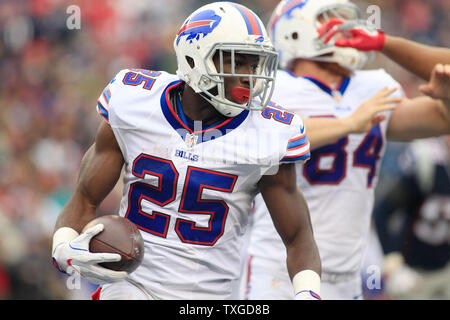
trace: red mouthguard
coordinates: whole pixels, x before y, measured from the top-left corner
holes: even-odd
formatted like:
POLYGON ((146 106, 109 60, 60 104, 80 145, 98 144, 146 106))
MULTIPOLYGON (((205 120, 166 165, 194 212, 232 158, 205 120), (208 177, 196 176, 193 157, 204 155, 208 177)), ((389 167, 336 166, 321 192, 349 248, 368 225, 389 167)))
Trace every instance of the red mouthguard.
POLYGON ((240 87, 234 87, 231 91, 231 95, 236 102, 240 104, 243 104, 248 102, 250 98, 250 91, 248 88, 240 87))

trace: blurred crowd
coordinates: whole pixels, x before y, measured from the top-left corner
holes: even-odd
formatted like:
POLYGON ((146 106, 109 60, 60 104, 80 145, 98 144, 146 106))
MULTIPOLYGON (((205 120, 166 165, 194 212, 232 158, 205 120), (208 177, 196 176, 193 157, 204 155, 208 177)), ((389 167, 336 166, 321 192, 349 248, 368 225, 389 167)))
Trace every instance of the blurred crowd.
MULTIPOLYGON (((51 239, 56 218, 73 191, 81 158, 93 141, 100 119, 95 110, 96 101, 105 86, 120 69, 132 67, 175 72, 176 64, 172 43, 175 34, 188 14, 209 1, 193 0, 0 0, 0 266, 0 299, 69 299, 84 298, 92 288, 87 285, 85 291, 67 289, 67 277, 56 272, 51 263, 51 239), (71 24, 79 12, 80 16, 79 24, 71 24)), ((429 44, 450 47, 450 0, 375 0, 371 1, 354 1, 365 12, 370 3, 380 6, 382 27, 388 33, 429 44)), ((421 81, 378 54, 370 66, 383 67, 401 83, 409 96, 418 95, 417 86, 421 81)), ((384 160, 380 184, 395 176, 397 156, 404 144, 390 144, 393 153, 384 160)), ((251 8, 266 22, 279 0, 249 1, 236 1, 251 8)), ((120 197, 120 187, 102 203, 98 213, 113 213, 117 210, 120 197)))

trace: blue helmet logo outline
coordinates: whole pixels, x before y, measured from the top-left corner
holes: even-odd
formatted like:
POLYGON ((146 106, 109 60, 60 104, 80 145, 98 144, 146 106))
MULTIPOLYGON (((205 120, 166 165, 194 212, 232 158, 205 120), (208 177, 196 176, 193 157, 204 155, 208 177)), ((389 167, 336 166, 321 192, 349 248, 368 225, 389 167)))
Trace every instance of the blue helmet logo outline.
POLYGON ((222 18, 218 15, 212 10, 206 10, 196 14, 183 25, 179 31, 177 37, 176 44, 178 45, 180 40, 183 36, 187 36, 186 41, 190 41, 191 44, 194 40, 198 40, 202 37, 204 37, 211 33, 219 24, 222 18))

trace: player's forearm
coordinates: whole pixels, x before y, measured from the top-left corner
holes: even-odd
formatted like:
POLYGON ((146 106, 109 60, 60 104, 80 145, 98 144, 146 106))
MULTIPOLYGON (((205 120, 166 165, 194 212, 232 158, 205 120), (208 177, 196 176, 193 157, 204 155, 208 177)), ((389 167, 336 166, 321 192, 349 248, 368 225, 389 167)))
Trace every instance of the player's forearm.
POLYGON ((444 113, 447 117, 449 117, 450 109, 450 99, 439 99, 439 102, 438 102, 441 106, 442 109, 443 107, 444 113))
POLYGON ((86 224, 94 218, 96 206, 90 205, 80 192, 76 191, 64 207, 57 219, 54 230, 52 248, 52 254, 54 253, 56 248, 62 244, 73 240, 79 235, 86 224))
POLYGON ((428 97, 420 97, 410 100, 414 103, 416 101, 418 103, 423 101, 424 115, 423 113, 422 120, 418 123, 422 122, 422 127, 416 130, 418 135, 417 138, 426 138, 433 137, 450 134, 450 109, 449 105, 444 102, 444 100, 437 99, 433 99, 428 97))
MULTIPOLYGON (((290 191, 283 200, 291 204, 280 208, 291 216, 289 227, 285 225, 280 235, 285 243, 287 254, 287 268, 291 279, 300 272, 306 270, 314 270, 320 277, 321 273, 321 262, 317 246, 314 237, 309 210, 306 200, 301 191, 297 187, 290 191)), ((278 221, 274 221, 277 230, 281 230, 278 221)))
POLYGON ((431 72, 437 63, 441 63, 450 64, 450 50, 446 48, 441 48, 425 45, 402 38, 386 35, 385 42, 382 53, 406 69, 425 80, 429 80, 431 72))
POLYGON ((435 101, 437 101, 437 105, 438 113, 441 115, 443 131, 444 134, 450 134, 450 100, 448 99, 439 99, 435 101))
POLYGON ((102 122, 99 127, 95 142, 87 151, 81 161, 76 190, 69 201, 63 209, 58 219, 55 228, 55 232, 58 228, 66 226, 80 232, 86 223, 93 219, 95 215, 96 208, 113 189, 119 179, 124 162, 123 156, 114 135, 111 127, 106 122, 102 122))
POLYGON ((287 254, 287 260, 286 260, 288 272, 291 279, 298 273, 305 270, 311 270, 315 272, 320 276, 321 274, 321 262, 317 247, 312 235, 311 236, 299 235, 299 238, 292 243, 286 246, 287 254))
POLYGON ((293 285, 295 298, 300 300, 307 299, 320 299, 321 289, 321 263, 319 253, 312 234, 312 229, 304 230, 306 232, 299 233, 295 240, 291 244, 286 244, 287 254, 287 260, 286 260, 288 272, 293 285))
POLYGON ((80 233, 85 224, 94 218, 97 207, 103 200, 113 189, 119 179, 123 162, 121 155, 113 152, 97 152, 98 143, 90 147, 84 156, 81 162, 79 175, 76 188, 72 196, 68 202, 64 207, 57 220, 55 227, 55 231, 61 227, 70 227, 80 233))
POLYGON ((352 132, 352 124, 350 118, 335 119, 325 118, 308 118, 304 120, 305 127, 310 143, 310 149, 313 150, 325 145, 332 143, 341 138, 347 135, 352 132))
POLYGON ((55 226, 55 231, 63 227, 69 227, 80 233, 84 226, 95 217, 96 206, 92 204, 83 196, 81 192, 76 191, 71 198, 64 207, 61 212, 57 219, 55 226))
POLYGON ((450 134, 450 109, 446 107, 442 100, 434 99, 425 96, 421 96, 413 99, 405 99, 396 110, 391 117, 388 128, 386 133, 388 140, 401 141, 409 141, 415 139, 421 139, 450 134))

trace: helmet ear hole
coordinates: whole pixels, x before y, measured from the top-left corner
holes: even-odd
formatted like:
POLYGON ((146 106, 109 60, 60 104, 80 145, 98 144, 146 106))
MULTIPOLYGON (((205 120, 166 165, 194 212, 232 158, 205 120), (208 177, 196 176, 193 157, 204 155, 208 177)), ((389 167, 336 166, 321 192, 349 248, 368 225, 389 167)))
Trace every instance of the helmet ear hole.
POLYGON ((185 56, 187 62, 192 69, 194 69, 195 66, 195 62, 193 58, 189 56, 185 56))
POLYGON ((297 32, 293 32, 291 35, 292 39, 297 40, 298 38, 299 37, 297 32))

